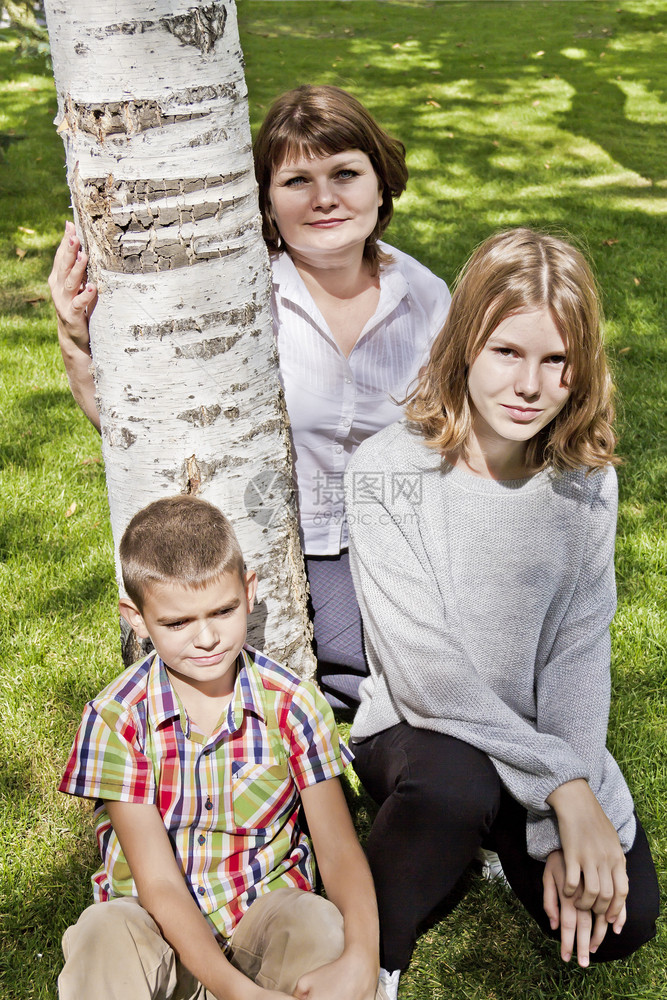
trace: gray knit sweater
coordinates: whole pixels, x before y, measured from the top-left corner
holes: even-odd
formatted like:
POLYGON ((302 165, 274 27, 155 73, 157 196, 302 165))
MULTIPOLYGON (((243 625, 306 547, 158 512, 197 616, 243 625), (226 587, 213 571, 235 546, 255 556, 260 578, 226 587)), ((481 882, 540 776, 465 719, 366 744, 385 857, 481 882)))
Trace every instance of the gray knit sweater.
POLYGON ((351 734, 363 739, 402 721, 457 737, 488 754, 508 791, 528 809, 527 839, 529 854, 541 860, 560 845, 555 815, 544 800, 555 788, 568 780, 584 777, 618 832, 624 852, 632 846, 635 830, 632 798, 618 766, 605 747, 611 682, 609 625, 615 610, 614 554, 617 484, 613 468, 586 476, 583 471, 558 475, 548 470, 523 480, 501 482, 480 478, 447 464, 401 421, 376 434, 359 447, 346 473, 346 503, 350 528, 352 572, 363 617, 370 676, 361 685, 361 702, 351 734))

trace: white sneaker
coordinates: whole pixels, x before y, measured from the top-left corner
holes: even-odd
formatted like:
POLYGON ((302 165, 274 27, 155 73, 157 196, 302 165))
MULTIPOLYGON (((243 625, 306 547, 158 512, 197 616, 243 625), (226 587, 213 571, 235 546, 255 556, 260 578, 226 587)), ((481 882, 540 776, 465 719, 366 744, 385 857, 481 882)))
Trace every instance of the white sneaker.
POLYGON ((477 853, 476 857, 482 864, 482 876, 491 881, 498 880, 508 884, 498 854, 495 852, 480 848, 477 853))
POLYGON ((381 967, 379 977, 379 983, 383 990, 388 1000, 397 1000, 398 996, 398 990, 400 975, 400 970, 395 970, 391 973, 381 967))

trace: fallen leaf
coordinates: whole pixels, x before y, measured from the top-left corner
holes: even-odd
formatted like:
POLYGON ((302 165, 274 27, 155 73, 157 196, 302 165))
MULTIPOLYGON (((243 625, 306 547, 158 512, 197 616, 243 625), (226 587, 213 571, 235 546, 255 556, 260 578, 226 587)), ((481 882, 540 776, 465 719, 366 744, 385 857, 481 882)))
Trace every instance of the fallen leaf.
POLYGON ((536 53, 536 57, 540 57, 544 56, 545 52, 544 50, 541 50, 536 53))
POLYGON ((492 144, 496 147, 500 146, 499 145, 499 141, 495 139, 492 142, 492 144))
POLYGON ((540 105, 541 102, 540 99, 537 99, 532 102, 532 106, 536 107, 540 105))
POLYGON ((434 107, 439 108, 441 107, 441 104, 436 101, 432 99, 430 99, 426 101, 427 104, 434 107))
POLYGON ((456 47, 460 48, 463 47, 464 43, 462 42, 458 42, 454 44, 456 44, 456 47))
POLYGON ((454 133, 450 131, 448 131, 441 134, 444 135, 442 136, 449 138, 454 138, 454 133))
POLYGON ((608 238, 610 239, 603 240, 603 245, 610 246, 617 244, 620 240, 613 238, 608 238))
POLYGON ((401 43, 395 43, 393 44, 392 45, 392 49, 398 49, 402 48, 401 43))
POLYGON ((32 229, 27 227, 19 226, 18 228, 20 232, 24 233, 25 234, 34 235, 36 231, 32 229))
POLYGON ((82 460, 81 465, 87 465, 95 463, 96 464, 101 464, 101 459, 97 457, 89 457, 82 460))
POLYGON ((72 516, 76 510, 77 506, 76 501, 73 501, 70 505, 65 512, 65 517, 68 518, 72 516))
POLYGON ((545 162, 544 165, 545 169, 550 169, 550 165, 551 166, 549 162, 545 162))
POLYGON ((21 259, 25 258, 27 251, 21 248, 17 247, 15 250, 16 256, 18 256, 20 260, 21 259))
POLYGON ((41 302, 46 301, 45 296, 39 296, 23 300, 26 304, 30 304, 35 306, 41 302))
POLYGON ((639 278, 635 277, 634 276, 633 280, 636 286, 637 284, 637 287, 641 283, 639 278))
POLYGON ((621 349, 617 352, 620 354, 624 354, 628 353, 631 349, 630 347, 626 347, 621 349))

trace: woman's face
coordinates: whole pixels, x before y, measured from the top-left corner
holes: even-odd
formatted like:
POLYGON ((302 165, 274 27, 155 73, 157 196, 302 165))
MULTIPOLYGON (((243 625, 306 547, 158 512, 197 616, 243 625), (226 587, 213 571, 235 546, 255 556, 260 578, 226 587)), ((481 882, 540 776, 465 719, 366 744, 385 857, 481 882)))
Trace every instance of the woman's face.
POLYGON ((326 156, 302 157, 282 163, 274 172, 269 190, 269 196, 275 222, 285 244, 293 257, 315 265, 341 259, 352 251, 363 250, 367 238, 375 227, 383 198, 378 179, 368 155, 359 150, 348 150, 326 156))
POLYGON ((495 328, 471 366, 468 381, 468 390, 473 422, 473 432, 478 441, 501 443, 527 442, 555 418, 567 401, 571 390, 561 380, 566 357, 566 345, 548 309, 536 310, 521 310, 508 316, 495 328))

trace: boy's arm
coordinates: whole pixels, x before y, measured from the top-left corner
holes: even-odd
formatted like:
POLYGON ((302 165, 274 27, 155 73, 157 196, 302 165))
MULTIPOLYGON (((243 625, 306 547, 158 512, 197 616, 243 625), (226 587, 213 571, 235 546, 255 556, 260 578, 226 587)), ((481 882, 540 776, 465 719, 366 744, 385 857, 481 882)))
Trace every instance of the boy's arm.
POLYGON ((177 863, 157 806, 106 800, 106 808, 135 882, 141 905, 149 912, 160 928, 162 934, 186 967, 218 1000, 290 1000, 287 994, 261 988, 232 966, 223 953, 208 923, 192 898, 177 863))
POLYGON ((344 952, 338 960, 302 977, 297 984, 294 995, 301 1000, 374 1000, 379 972, 379 930, 377 908, 372 878, 365 856, 357 838, 339 779, 331 778, 302 789, 301 796, 320 873, 329 900, 335 904, 344 919, 344 952))

